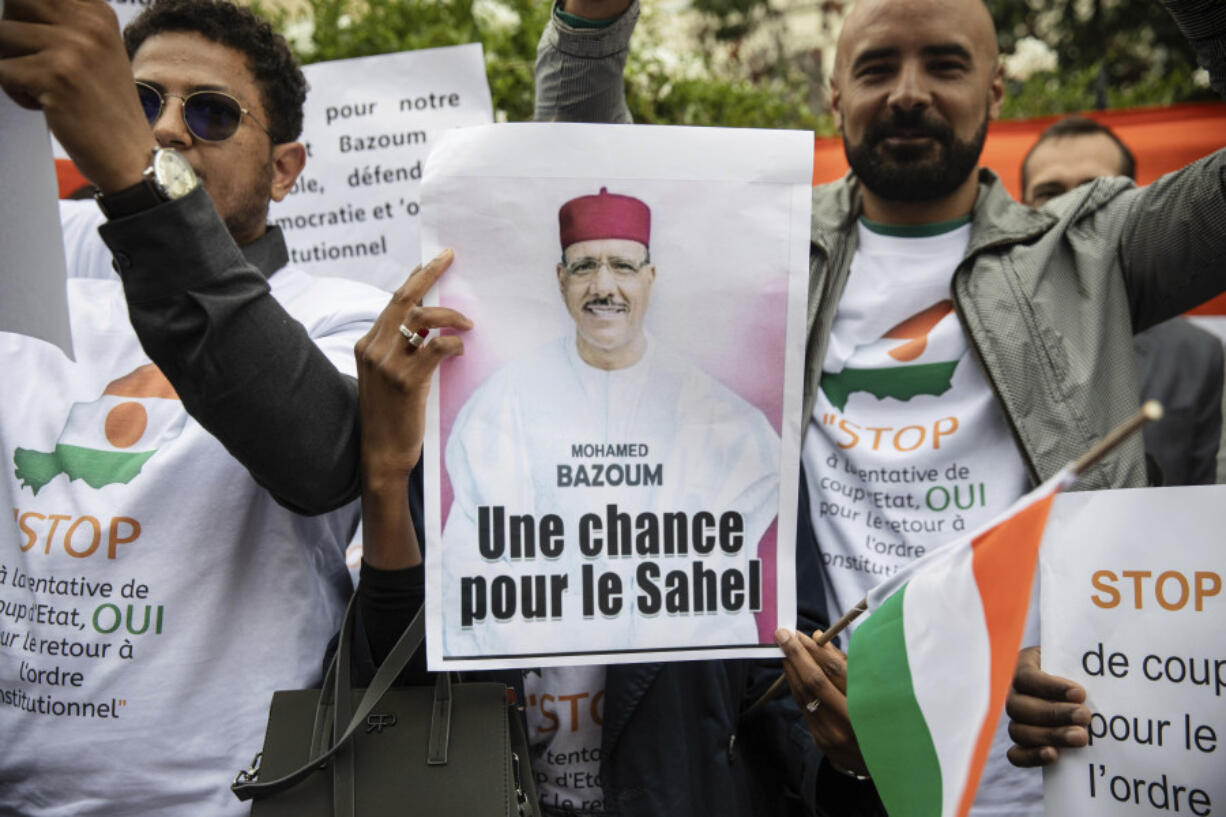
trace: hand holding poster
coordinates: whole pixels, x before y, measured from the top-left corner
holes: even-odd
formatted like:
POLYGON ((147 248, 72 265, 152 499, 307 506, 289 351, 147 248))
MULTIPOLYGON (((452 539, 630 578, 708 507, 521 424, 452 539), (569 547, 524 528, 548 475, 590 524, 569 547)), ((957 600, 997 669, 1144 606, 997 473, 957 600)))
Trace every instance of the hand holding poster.
POLYGON ((1089 817, 1128 814, 1216 815, 1226 813, 1226 778, 1222 774, 1222 742, 1226 735, 1226 595, 1226 557, 1221 534, 1226 525, 1226 489, 1218 486, 1071 493, 1059 498, 1052 509, 1041 557, 1042 670, 1082 683, 1091 712, 1089 747, 1063 751, 1058 762, 1045 771, 1045 801, 1048 817, 1089 817))
POLYGON ((448 128, 491 123, 492 106, 480 43, 457 46, 311 64, 302 68, 311 87, 305 105, 303 140, 308 151, 307 165, 286 199, 271 206, 269 220, 284 230, 291 263, 314 274, 346 277, 392 290, 402 282, 418 260, 420 203, 418 194, 425 157, 436 139, 448 128))
POLYGON ((423 193, 423 256, 454 247, 457 259, 436 289, 437 302, 473 319, 464 356, 444 362, 431 398, 426 446, 427 541, 441 544, 427 549, 429 660, 432 668, 560 665, 777 654, 772 632, 795 620, 793 554, 809 208, 810 138, 804 133, 574 125, 516 125, 454 131, 431 153, 423 193))

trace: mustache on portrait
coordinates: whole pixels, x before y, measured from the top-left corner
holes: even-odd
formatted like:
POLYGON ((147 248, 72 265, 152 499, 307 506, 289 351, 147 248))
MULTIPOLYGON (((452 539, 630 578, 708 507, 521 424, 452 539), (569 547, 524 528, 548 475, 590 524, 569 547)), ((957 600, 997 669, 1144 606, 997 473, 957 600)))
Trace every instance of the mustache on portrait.
POLYGON ((591 298, 584 302, 584 308, 591 306, 607 306, 619 308, 628 308, 628 304, 623 300, 612 295, 604 295, 591 298))

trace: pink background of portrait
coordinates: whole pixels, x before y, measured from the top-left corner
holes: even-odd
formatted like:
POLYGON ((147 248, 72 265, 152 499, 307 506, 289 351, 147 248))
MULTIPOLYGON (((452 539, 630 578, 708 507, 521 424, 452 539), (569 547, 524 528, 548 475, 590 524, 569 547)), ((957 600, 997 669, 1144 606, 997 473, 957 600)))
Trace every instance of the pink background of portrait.
MULTIPOLYGON (((501 366, 571 331, 573 324, 562 302, 555 274, 560 255, 557 210, 568 199, 601 189, 642 198, 652 210, 651 260, 658 270, 644 324, 653 341, 682 354, 761 410, 778 434, 782 429, 784 394, 784 356, 787 312, 790 190, 786 185, 697 181, 549 179, 455 179, 454 184, 480 186, 480 196, 467 199, 475 204, 451 221, 439 217, 439 245, 455 248, 457 258, 436 289, 438 303, 461 311, 473 320, 475 328, 464 334, 465 354, 443 362, 438 379, 440 446, 431 454, 439 459, 441 520, 444 526, 453 496, 443 457, 455 418, 474 389, 501 366)), ((763 610, 757 615, 760 643, 772 643, 776 622, 776 519, 757 545, 763 571, 763 610)))

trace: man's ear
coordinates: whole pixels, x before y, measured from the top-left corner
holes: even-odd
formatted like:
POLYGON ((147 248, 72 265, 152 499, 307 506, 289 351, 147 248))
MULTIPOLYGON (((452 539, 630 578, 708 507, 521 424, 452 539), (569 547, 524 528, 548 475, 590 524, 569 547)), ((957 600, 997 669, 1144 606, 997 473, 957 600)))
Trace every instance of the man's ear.
POLYGON ((829 93, 830 104, 836 130, 842 132, 842 117, 840 108, 841 98, 841 94, 838 83, 835 77, 831 75, 829 93))
POLYGON ((556 273, 559 289, 565 299, 565 290, 564 277, 566 273, 566 269, 563 263, 559 262, 556 266, 556 273))
POLYGON ((275 145, 272 152, 273 176, 269 196, 274 201, 282 201, 289 193, 305 165, 306 157, 306 151, 304 145, 298 141, 275 145))
POLYGON ((998 60, 989 90, 989 98, 988 102, 989 118, 994 121, 998 119, 1005 93, 1005 79, 1003 62, 998 60))

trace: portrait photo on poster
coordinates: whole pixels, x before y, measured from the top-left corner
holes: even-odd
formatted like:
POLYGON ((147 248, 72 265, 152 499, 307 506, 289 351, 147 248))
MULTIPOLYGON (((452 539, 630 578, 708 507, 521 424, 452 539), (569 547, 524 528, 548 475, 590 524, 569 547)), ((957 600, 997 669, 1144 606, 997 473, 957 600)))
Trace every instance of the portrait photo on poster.
MULTIPOLYGON (((794 236, 807 234, 808 208, 789 183, 743 177, 651 175, 652 167, 604 168, 568 160, 566 175, 538 149, 539 176, 531 167, 494 175, 449 168, 446 150, 440 174, 426 179, 423 192, 434 212, 423 226, 423 256, 451 246, 457 258, 435 290, 436 301, 472 318, 463 356, 446 362, 436 379, 427 444, 427 536, 428 580, 427 603, 441 666, 510 666, 742 656, 773 649, 773 630, 790 623, 798 429, 786 421, 799 410, 798 384, 787 382, 789 343, 802 336, 796 280, 794 236), (799 201, 803 229, 793 229, 799 201)), ((481 144, 486 161, 498 145, 481 144)), ((686 151, 683 133, 672 150, 686 151)))

